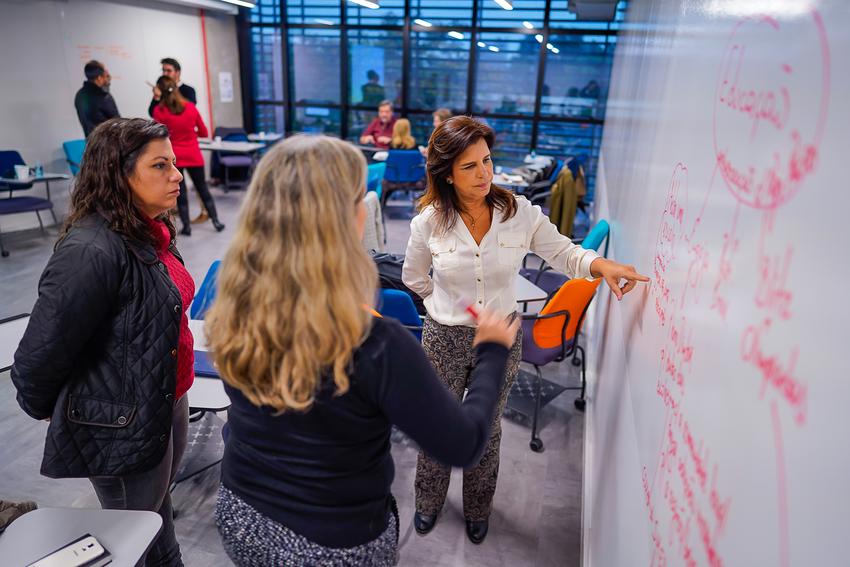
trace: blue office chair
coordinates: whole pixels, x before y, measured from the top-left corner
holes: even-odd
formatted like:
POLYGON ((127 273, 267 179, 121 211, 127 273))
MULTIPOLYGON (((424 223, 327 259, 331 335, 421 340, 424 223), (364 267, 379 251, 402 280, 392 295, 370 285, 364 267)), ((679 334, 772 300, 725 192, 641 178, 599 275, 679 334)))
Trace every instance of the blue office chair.
MULTIPOLYGON (((0 151, 0 178, 7 178, 6 182, 0 179, 0 190, 9 191, 7 198, 0 198, 0 216, 5 215, 29 212, 35 212, 41 229, 44 233, 44 225, 39 211, 48 210, 53 217, 54 224, 58 224, 53 208, 53 204, 50 198, 48 189, 48 198, 34 197, 30 196, 22 197, 13 196, 13 191, 26 190, 34 187, 32 182, 15 180, 14 166, 19 165, 27 165, 18 151, 11 150, 0 151)), ((8 257, 10 253, 5 249, 2 239, 2 231, 0 231, 0 256, 8 257)))
POLYGON ((72 175, 76 176, 79 172, 86 144, 86 139, 77 139, 63 142, 63 149, 72 175))
POLYGON ((209 268, 191 305, 190 312, 191 319, 204 319, 215 298, 217 277, 221 262, 220 260, 215 260, 209 268))
POLYGON ((396 319, 406 328, 410 330, 418 340, 421 340, 422 328, 422 321, 410 296, 406 293, 402 291, 393 289, 381 289, 380 296, 380 303, 377 310, 382 316, 396 319))
MULTIPOLYGON (((569 278, 561 273, 554 271, 552 267, 545 263, 538 269, 533 269, 525 267, 525 259, 519 274, 545 291, 551 300, 553 296, 569 278)), ((584 239, 573 241, 586 249, 598 250, 604 240, 606 242, 606 246, 603 256, 607 256, 607 238, 610 228, 609 222, 601 218, 584 239)))
POLYGON ((391 194, 397 191, 415 191, 424 190, 425 172, 425 161, 418 149, 408 150, 394 150, 390 149, 388 154, 383 182, 383 193, 381 203, 383 207, 391 194))
POLYGON ((368 165, 367 182, 367 191, 375 191, 381 203, 381 199, 383 191, 382 184, 387 166, 385 162, 377 162, 368 165))

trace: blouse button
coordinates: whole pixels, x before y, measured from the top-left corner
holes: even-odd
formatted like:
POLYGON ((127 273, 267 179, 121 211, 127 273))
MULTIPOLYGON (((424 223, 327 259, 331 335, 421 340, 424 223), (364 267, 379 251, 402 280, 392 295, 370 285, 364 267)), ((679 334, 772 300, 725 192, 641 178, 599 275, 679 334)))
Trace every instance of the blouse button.
POLYGON ((476 253, 475 255, 476 257, 480 257, 480 253, 476 253))

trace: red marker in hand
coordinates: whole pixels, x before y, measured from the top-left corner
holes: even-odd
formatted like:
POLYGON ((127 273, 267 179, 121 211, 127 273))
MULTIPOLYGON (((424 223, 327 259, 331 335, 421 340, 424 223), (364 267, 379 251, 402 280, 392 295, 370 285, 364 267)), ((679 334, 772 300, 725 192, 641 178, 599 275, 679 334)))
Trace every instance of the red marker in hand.
POLYGON ((457 307, 465 311, 471 315, 473 319, 477 321, 479 316, 478 312, 470 301, 463 297, 459 297, 455 302, 457 307))

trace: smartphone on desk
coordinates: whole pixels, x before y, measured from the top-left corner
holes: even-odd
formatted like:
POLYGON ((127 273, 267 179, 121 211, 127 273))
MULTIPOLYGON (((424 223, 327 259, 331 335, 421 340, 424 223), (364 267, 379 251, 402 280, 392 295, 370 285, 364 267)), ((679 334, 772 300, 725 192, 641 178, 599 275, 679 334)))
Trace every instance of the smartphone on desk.
POLYGON ((56 550, 27 566, 28 567, 100 567, 106 565, 112 561, 112 557, 108 550, 91 534, 86 534, 76 540, 56 550))

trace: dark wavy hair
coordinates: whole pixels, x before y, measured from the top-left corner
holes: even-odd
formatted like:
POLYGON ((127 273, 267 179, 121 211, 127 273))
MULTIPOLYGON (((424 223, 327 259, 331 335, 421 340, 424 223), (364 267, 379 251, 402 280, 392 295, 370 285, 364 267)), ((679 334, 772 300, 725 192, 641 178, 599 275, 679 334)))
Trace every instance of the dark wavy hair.
MULTIPOLYGON (((430 138, 427 153, 426 171, 427 175, 427 190, 418 203, 419 211, 432 204, 437 212, 437 232, 445 232, 453 228, 463 208, 453 185, 448 183, 447 178, 451 175, 453 163, 466 149, 483 138, 491 150, 495 141, 495 133, 489 126, 468 116, 455 116, 444 121, 435 129, 430 138)), ((512 192, 492 184, 490 190, 485 199, 490 207, 501 212, 503 221, 513 217, 517 210, 516 200, 512 192)))
MULTIPOLYGON (((142 212, 137 208, 129 181, 135 170, 139 157, 150 142, 168 138, 169 132, 165 126, 154 121, 140 118, 115 118, 100 124, 88 137, 80 169, 71 198, 70 210, 60 233, 57 245, 66 237, 70 229, 83 218, 93 213, 98 213, 106 219, 113 231, 136 241, 156 245, 156 241, 142 212)), ((173 242, 175 235, 174 223, 166 212, 158 219, 165 222, 173 242)))

